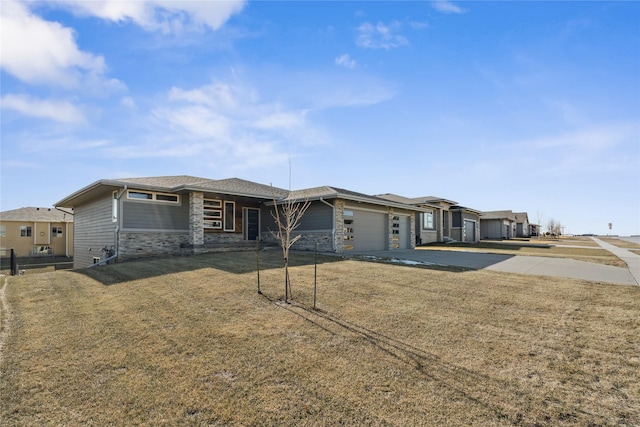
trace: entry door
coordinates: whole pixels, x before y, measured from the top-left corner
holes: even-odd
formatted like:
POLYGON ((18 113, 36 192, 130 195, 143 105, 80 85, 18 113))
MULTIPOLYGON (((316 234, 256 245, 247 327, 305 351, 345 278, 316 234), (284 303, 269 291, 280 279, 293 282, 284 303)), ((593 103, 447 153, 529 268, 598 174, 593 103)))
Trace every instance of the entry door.
POLYGON ((245 211, 245 239, 247 240, 254 241, 258 239, 260 234, 260 209, 246 208, 245 211))

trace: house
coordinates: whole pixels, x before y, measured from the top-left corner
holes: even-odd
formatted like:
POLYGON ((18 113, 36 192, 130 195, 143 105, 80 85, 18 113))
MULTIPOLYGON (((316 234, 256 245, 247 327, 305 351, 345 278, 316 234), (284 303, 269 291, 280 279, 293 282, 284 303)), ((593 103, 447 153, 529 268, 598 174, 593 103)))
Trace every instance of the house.
POLYGON ((500 211, 490 211, 482 212, 480 216, 480 225, 481 239, 510 239, 516 236, 516 218, 514 213, 510 210, 502 210, 500 211))
POLYGON ((0 212, 0 256, 8 256, 12 247, 17 257, 38 256, 73 256, 74 249, 73 244, 73 229, 74 221, 73 214, 69 211, 51 208, 31 207, 25 207, 17 209, 0 212))
POLYGON ((451 216, 451 224, 450 235, 453 240, 468 243, 478 243, 480 240, 480 219, 481 211, 458 205, 455 205, 448 208, 451 216))
POLYGON ((417 244, 423 244, 456 240, 464 242, 475 243, 479 242, 480 211, 464 207, 451 200, 431 196, 408 198, 394 194, 388 193, 376 196, 397 202, 421 207, 423 211, 416 213, 415 226, 416 240, 417 244))
POLYGON ((311 205, 296 232, 303 235, 293 248, 310 249, 318 241, 320 250, 340 253, 346 250, 362 250, 413 247, 411 230, 414 212, 420 208, 396 203, 358 193, 331 187, 324 187, 290 192, 286 190, 236 178, 217 180, 188 176, 155 177, 99 180, 79 190, 56 203, 57 207, 72 208, 75 215, 75 247, 74 268, 84 267, 112 259, 127 259, 149 256, 178 255, 253 246, 250 242, 273 239, 270 230, 276 230, 271 214, 274 210, 274 199, 277 204, 288 198, 311 201, 311 205))
MULTIPOLYGON (((318 242, 318 251, 341 253, 348 251, 411 249, 415 247, 415 213, 425 211, 419 207, 330 186, 323 186, 315 188, 293 191, 283 200, 303 201, 308 200, 311 204, 295 233, 303 235, 296 244, 298 249, 313 249, 318 242)), ((275 223, 271 214, 265 217, 265 229, 275 229, 275 223)), ((265 233, 265 240, 273 239, 270 233, 265 233)))
POLYGON ((516 237, 525 238, 531 236, 531 231, 530 224, 528 218, 528 214, 525 212, 514 213, 516 220, 516 237))

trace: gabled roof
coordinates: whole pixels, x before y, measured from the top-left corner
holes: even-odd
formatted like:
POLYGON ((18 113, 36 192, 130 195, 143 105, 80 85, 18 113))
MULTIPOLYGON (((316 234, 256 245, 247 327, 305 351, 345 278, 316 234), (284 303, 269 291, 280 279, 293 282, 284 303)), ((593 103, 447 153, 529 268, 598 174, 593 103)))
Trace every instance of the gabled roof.
POLYGON ((324 199, 331 199, 338 198, 352 201, 399 208, 417 211, 421 211, 425 210, 416 206, 383 198, 378 196, 373 196, 340 188, 329 186, 323 186, 314 188, 292 191, 285 200, 308 200, 310 201, 324 199))
POLYGON ((482 213, 482 212, 475 209, 470 208, 463 206, 457 205, 453 205, 455 206, 451 206, 450 210, 455 211, 459 210, 464 211, 480 216, 482 213))
POLYGON ((514 213, 515 217, 517 223, 521 223, 528 222, 528 213, 526 212, 517 212, 519 213, 514 213))
POLYGON ((498 211, 490 211, 482 212, 480 216, 481 218, 486 220, 499 219, 505 219, 513 221, 516 219, 514 213, 510 210, 502 210, 498 211))
POLYGON ((387 193, 378 195, 375 196, 381 198, 398 203, 408 204, 409 205, 427 207, 440 209, 442 207, 434 203, 428 203, 422 200, 426 198, 409 198, 391 193, 387 193))
POLYGON ((418 202, 431 203, 438 203, 442 202, 447 203, 451 205, 456 205, 458 202, 438 197, 432 196, 421 196, 423 197, 418 197, 411 199, 418 202))
POLYGON ((24 207, 22 208, 0 212, 0 221, 14 221, 37 222, 73 222, 73 216, 70 211, 63 211, 53 208, 29 207, 24 207))
POLYGON ((97 181, 79 190, 56 203, 55 206, 74 207, 102 193, 112 191, 119 188, 134 188, 140 190, 156 191, 172 193, 178 193, 192 191, 197 191, 258 198, 263 199, 282 198, 288 194, 287 190, 237 178, 215 180, 185 175, 178 176, 168 176, 133 178, 115 179, 105 179, 97 181))

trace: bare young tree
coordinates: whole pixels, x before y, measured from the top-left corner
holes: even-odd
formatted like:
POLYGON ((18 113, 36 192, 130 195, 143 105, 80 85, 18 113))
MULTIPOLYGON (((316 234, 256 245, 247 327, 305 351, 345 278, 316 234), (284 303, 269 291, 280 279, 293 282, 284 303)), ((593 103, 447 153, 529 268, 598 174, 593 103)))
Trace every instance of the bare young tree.
POLYGON ((290 279, 288 270, 289 262, 289 250, 302 236, 299 234, 293 237, 293 232, 297 229, 304 214, 311 204, 306 198, 303 202, 288 198, 279 204, 276 199, 274 190, 272 190, 274 209, 271 214, 276 222, 278 228, 277 232, 271 231, 272 236, 279 241, 283 253, 285 272, 285 301, 286 303, 291 295, 290 279))
POLYGON ((548 233, 556 237, 561 235, 562 228, 561 223, 557 221, 552 218, 553 219, 550 219, 547 225, 548 233))

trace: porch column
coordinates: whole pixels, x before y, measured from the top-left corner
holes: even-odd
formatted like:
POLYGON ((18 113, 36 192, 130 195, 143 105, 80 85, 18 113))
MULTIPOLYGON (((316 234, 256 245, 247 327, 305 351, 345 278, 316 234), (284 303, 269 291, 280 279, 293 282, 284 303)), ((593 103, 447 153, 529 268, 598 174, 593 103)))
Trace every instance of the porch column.
POLYGON ((189 242, 193 249, 204 246, 204 221, 203 208, 204 194, 201 192, 193 192, 189 194, 189 242))

